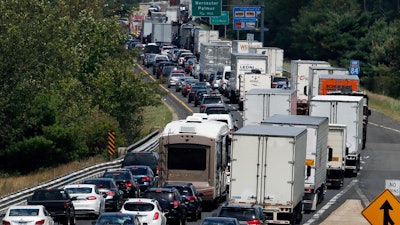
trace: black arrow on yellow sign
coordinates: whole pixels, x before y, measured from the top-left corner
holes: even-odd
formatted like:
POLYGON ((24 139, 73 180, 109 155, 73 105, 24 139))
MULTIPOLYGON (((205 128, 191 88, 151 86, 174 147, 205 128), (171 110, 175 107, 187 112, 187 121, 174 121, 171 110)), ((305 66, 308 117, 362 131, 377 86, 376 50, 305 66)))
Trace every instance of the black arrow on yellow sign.
POLYGON ((382 206, 379 208, 382 209, 384 214, 383 219, 383 225, 394 225, 394 221, 391 218, 389 212, 389 210, 393 210, 393 209, 389 202, 386 200, 382 206))

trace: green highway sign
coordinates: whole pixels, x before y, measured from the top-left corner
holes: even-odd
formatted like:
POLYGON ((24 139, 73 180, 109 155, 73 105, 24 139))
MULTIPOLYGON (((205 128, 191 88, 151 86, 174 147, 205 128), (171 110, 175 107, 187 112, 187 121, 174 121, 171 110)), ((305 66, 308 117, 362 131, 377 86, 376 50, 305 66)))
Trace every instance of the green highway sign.
POLYGON ((221 16, 222 6, 222 0, 192 0, 192 16, 208 17, 217 16, 221 16))
POLYGON ((221 16, 216 16, 210 17, 210 24, 213 25, 229 25, 229 11, 222 11, 221 14, 221 16))

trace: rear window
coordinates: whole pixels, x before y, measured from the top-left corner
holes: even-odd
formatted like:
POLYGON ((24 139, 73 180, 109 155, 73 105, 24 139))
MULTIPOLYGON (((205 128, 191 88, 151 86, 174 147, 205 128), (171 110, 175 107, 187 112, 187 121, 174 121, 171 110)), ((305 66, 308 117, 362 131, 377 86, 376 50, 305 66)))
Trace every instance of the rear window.
MULTIPOLYGON (((17 217, 26 216, 38 216, 39 214, 39 209, 30 209, 26 208, 24 209, 11 209, 9 213, 9 216, 19 216, 17 217)), ((20 223, 21 224, 23 221, 20 222, 20 223)), ((23 223, 26 224, 26 223, 27 222, 23 223)))
POLYGON ((142 167, 132 167, 134 168, 130 168, 131 173, 134 175, 146 175, 147 173, 147 169, 142 167))
POLYGON ((240 221, 247 221, 256 219, 256 217, 255 210, 251 208, 230 207, 223 207, 220 212, 220 217, 229 217, 236 218, 240 221))
POLYGON ((156 165, 158 164, 157 160, 155 156, 151 154, 127 154, 124 159, 123 166, 134 165, 148 165, 146 166, 156 165))
POLYGON ((198 170, 203 171, 205 170, 207 165, 206 164, 207 159, 206 158, 206 149, 202 148, 187 146, 173 147, 170 145, 171 146, 168 150, 168 169, 183 170, 198 170), (189 159, 197 159, 195 160, 187 160, 189 159))
POLYGON ((132 211, 143 211, 143 212, 147 211, 151 211, 156 207, 153 204, 141 202, 134 202, 130 203, 127 203, 123 206, 125 210, 132 211))
POLYGON ((180 186, 174 186, 178 191, 181 195, 189 196, 193 196, 192 190, 189 188, 184 187, 180 186))
POLYGON ((173 201, 174 199, 174 194, 171 192, 162 192, 152 191, 150 192, 148 191, 144 193, 143 197, 146 198, 150 198, 155 199, 162 204, 167 201, 173 201))
POLYGON ((214 98, 206 97, 205 99, 204 97, 203 104, 218 103, 222 103, 222 99, 220 97, 216 98, 214 98))
POLYGON ((85 181, 84 184, 93 184, 97 186, 99 188, 111 188, 111 183, 107 181, 93 180, 88 180, 90 181, 85 181))
POLYGON ((92 192, 92 188, 84 187, 81 188, 77 187, 73 187, 69 188, 66 188, 66 191, 70 194, 90 194, 92 192))
POLYGON ((128 173, 114 172, 107 172, 103 174, 103 177, 108 178, 113 178, 115 180, 129 180, 130 178, 129 174, 128 173))
POLYGON ((205 113, 210 114, 227 114, 229 113, 226 109, 217 107, 208 107, 205 111, 205 113))

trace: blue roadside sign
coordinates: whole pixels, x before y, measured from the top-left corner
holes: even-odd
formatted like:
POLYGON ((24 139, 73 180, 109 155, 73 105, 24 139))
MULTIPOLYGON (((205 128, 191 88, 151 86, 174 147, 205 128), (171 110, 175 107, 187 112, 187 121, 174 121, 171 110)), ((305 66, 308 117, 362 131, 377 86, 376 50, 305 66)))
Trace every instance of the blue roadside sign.
POLYGON ((350 63, 349 71, 351 75, 358 75, 360 72, 360 64, 359 60, 351 60, 350 63))

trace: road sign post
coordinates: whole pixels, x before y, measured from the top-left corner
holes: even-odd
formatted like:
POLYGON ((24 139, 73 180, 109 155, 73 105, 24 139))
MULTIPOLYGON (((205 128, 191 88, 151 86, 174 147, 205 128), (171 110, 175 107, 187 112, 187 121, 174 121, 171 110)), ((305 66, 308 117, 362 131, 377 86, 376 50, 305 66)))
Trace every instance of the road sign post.
POLYGON ((400 224, 400 202, 397 198, 389 189, 385 189, 382 193, 365 208, 362 212, 362 214, 367 220, 371 225, 387 225, 400 224))

